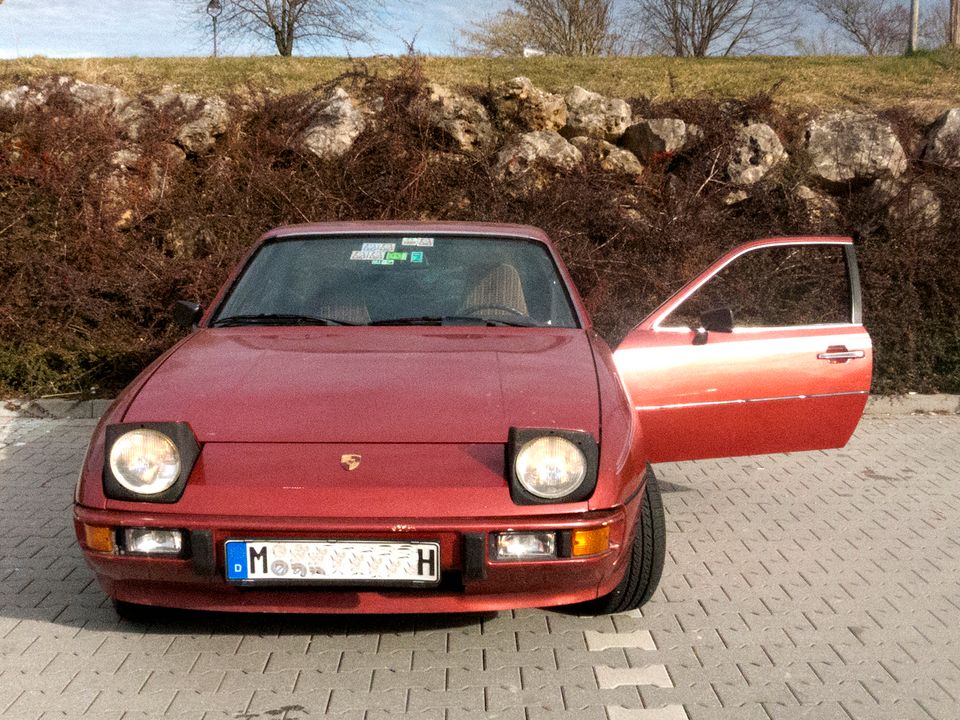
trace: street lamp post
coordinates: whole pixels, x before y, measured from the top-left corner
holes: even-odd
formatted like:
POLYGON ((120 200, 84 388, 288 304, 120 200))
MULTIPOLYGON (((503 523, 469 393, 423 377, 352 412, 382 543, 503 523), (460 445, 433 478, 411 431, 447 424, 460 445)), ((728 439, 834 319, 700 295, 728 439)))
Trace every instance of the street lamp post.
POLYGON ((222 12, 223 8, 221 0, 209 0, 208 4, 206 9, 212 20, 213 30, 213 57, 218 57, 218 27, 217 29, 218 18, 222 12))

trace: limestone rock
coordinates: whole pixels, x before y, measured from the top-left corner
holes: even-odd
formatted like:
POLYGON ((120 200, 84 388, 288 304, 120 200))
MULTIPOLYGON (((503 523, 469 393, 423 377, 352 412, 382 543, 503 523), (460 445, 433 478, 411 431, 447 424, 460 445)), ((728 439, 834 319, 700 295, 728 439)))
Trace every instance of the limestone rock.
POLYGON ((561 134, 568 138, 579 136, 595 137, 611 142, 616 142, 623 134, 631 121, 631 109, 623 99, 611 98, 586 90, 579 86, 575 86, 565 95, 568 117, 561 134))
POLYGON ((118 114, 131 100, 130 96, 117 87, 109 85, 86 83, 67 76, 61 76, 54 78, 49 78, 32 86, 23 85, 0 92, 0 107, 10 110, 15 110, 25 105, 34 107, 44 104, 54 95, 59 95, 82 111, 94 111, 118 114))
POLYGON ((928 131, 923 156, 924 160, 950 168, 960 168, 960 108, 953 108, 941 115, 928 131))
POLYGON ((349 150, 366 125, 365 116, 358 103, 343 88, 336 88, 330 96, 319 103, 314 109, 312 118, 301 138, 301 146, 321 159, 334 159, 342 156, 349 150))
POLYGON ((770 170, 786 159, 787 155, 775 131, 766 124, 754 123, 742 128, 738 131, 736 145, 732 158, 728 164, 727 171, 730 181, 736 185, 751 185, 763 178, 770 170))
POLYGON ((23 85, 0 92, 0 109, 11 111, 19 110, 22 106, 29 106, 36 107, 43 104, 46 100, 46 95, 38 89, 23 85))
POLYGON ((793 191, 794 196, 798 199, 804 208, 809 219, 813 222, 819 222, 837 217, 840 210, 836 200, 817 192, 808 186, 799 184, 793 191))
POLYGON ((66 91, 72 100, 86 110, 99 110, 118 113, 131 101, 131 97, 115 86, 88 83, 67 77, 59 77, 55 82, 58 87, 66 91))
POLYGON ((515 137, 499 151, 494 168, 496 176, 502 181, 517 181, 527 187, 542 187, 547 179, 558 174, 570 172, 584 161, 581 151, 555 131, 544 130, 526 133, 515 137))
POLYGON ((543 130, 560 130, 566 125, 568 116, 567 107, 563 96, 549 93, 539 89, 526 77, 520 76, 504 82, 495 88, 493 101, 498 121, 503 128, 510 132, 521 132, 543 130))
POLYGON ((696 142, 702 134, 696 126, 686 124, 683 120, 675 118, 661 118, 657 119, 643 119, 629 126, 624 133, 620 144, 632 152, 645 163, 649 163, 659 154, 677 152, 696 142))
POLYGON ((428 100, 424 115, 427 123, 462 151, 470 152, 483 149, 493 144, 495 134, 486 109, 475 100, 436 83, 429 83, 428 88, 428 100))
POLYGON ((114 151, 108 159, 109 172, 104 176, 95 175, 91 178, 101 186, 103 208, 108 213, 118 218, 115 225, 120 230, 128 229, 142 216, 145 204, 157 202, 167 193, 176 170, 185 162, 186 156, 183 150, 174 145, 162 144, 155 155, 145 156, 142 148, 132 144, 114 151))
POLYGON ((749 193, 745 190, 739 190, 733 191, 724 196, 722 201, 728 207, 740 204, 749 198, 749 193))
POLYGON ((898 222, 907 222, 933 228, 939 224, 941 213, 941 201, 933 190, 920 182, 903 183, 890 179, 882 179, 874 182, 870 189, 870 193, 878 204, 886 207, 886 214, 889 219, 898 222))
POLYGON ((176 136, 176 143, 189 154, 200 155, 213 151, 217 138, 226 131, 230 118, 229 107, 223 99, 216 96, 204 97, 188 94, 180 94, 178 99, 185 111, 194 117, 181 126, 176 136))
POLYGON ((882 178, 897 178, 907 170, 907 158, 901 145, 889 124, 874 115, 847 110, 826 115, 809 122, 806 129, 806 148, 811 164, 811 174, 827 187, 841 188, 851 185, 865 185, 882 178))
POLYGON ((595 138, 579 136, 571 139, 570 143, 579 149, 585 158, 591 158, 598 162, 601 168, 607 171, 635 175, 643 173, 644 167, 633 153, 603 140, 595 138))

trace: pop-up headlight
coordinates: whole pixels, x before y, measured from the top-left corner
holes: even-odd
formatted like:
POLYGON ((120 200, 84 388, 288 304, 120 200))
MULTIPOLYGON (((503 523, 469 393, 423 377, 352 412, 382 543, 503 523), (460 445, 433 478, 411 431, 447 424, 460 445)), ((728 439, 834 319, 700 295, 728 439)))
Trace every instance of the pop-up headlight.
POLYGON ((590 433, 568 430, 520 428, 511 428, 506 453, 506 463, 512 498, 515 503, 525 505, 536 504, 578 502, 589 498, 596 486, 598 467, 598 447, 590 433))
POLYGON ((199 446, 189 426, 185 423, 157 423, 150 422, 108 425, 105 430, 104 467, 103 475, 104 493, 109 499, 169 503, 177 501, 183 493, 187 479, 199 454, 199 446))

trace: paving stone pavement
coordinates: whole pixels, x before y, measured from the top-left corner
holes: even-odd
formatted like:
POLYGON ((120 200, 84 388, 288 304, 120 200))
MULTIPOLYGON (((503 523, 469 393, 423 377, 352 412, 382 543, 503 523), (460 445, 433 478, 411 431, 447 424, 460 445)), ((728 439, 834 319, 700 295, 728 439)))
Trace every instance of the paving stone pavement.
POLYGON ((668 517, 668 559, 660 589, 642 612, 586 619, 557 611, 529 610, 482 615, 347 617, 230 616, 217 614, 161 613, 147 625, 118 620, 75 546, 70 518, 73 485, 94 420, 0 419, 0 718, 303 718, 463 720, 790 720, 955 720, 960 717, 960 422, 957 416, 867 417, 845 450, 659 466, 668 517))

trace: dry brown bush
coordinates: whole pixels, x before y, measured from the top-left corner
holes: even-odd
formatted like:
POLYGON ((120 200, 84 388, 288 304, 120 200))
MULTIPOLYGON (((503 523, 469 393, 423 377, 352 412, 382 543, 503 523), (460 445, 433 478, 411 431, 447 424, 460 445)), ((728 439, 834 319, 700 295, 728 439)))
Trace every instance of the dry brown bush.
MULTIPOLYGON (((325 162, 292 148, 306 120, 303 109, 315 92, 280 96, 264 93, 235 96, 233 123, 213 154, 173 167, 163 193, 148 197, 134 176, 119 201, 105 191, 112 153, 124 146, 120 127, 102 115, 83 113, 60 97, 40 108, 0 113, 0 385, 5 393, 44 394, 117 390, 178 336, 170 321, 173 302, 182 296, 208 302, 235 262, 260 233, 282 223, 350 219, 430 219, 522 222, 542 227, 556 240, 601 331, 612 342, 724 249, 756 237, 820 232, 858 234, 868 325, 877 346, 875 388, 882 391, 960 391, 960 184, 955 173, 914 163, 914 178, 937 191, 943 205, 940 227, 933 231, 909 218, 890 221, 865 189, 853 189, 840 199, 840 217, 811 220, 791 190, 803 180, 800 121, 779 115, 766 95, 745 101, 687 100, 662 103, 634 100, 638 116, 679 116, 703 128, 703 142, 689 151, 657 159, 641 179, 613 175, 591 165, 523 198, 506 193, 493 176, 490 158, 455 153, 443 148, 412 108, 426 83, 418 64, 412 61, 388 79, 358 71, 344 78, 383 98, 385 109, 342 160, 325 162), (759 119, 778 129, 792 160, 752 189, 750 199, 729 208, 722 201, 730 190, 722 177, 736 123, 759 119)), ((169 112, 152 117, 145 126, 140 165, 163 161, 176 127, 169 112)), ((915 137, 920 124, 908 111, 889 111, 903 135, 915 137)))

